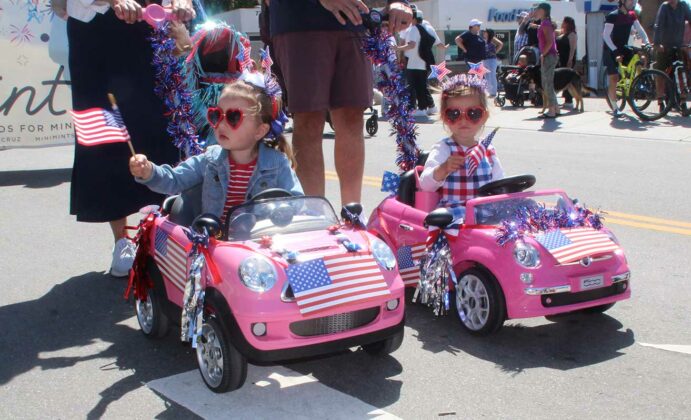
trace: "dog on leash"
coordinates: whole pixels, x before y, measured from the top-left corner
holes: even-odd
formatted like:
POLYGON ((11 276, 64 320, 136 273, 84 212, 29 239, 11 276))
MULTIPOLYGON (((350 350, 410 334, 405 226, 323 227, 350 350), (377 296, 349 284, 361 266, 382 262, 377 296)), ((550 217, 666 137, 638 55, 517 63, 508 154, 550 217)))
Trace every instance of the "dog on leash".
MULTIPOLYGON (((585 85, 581 77, 576 71, 570 68, 556 68, 554 76, 554 83, 555 91, 558 93, 566 89, 571 94, 575 101, 575 108, 582 112, 584 111, 583 96, 583 92, 598 93, 585 85)), ((526 67, 522 77, 529 82, 533 82, 542 93, 543 101, 543 107, 542 112, 546 112, 546 106, 547 102, 541 83, 541 70, 540 65, 530 65, 526 67)))

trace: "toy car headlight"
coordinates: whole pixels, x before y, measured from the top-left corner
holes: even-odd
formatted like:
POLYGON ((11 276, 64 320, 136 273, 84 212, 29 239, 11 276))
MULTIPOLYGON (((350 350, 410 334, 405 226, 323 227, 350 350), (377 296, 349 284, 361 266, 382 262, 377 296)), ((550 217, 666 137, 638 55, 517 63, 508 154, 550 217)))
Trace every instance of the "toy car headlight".
POLYGON ((535 267, 540 264, 539 253, 536 248, 529 244, 520 241, 516 243, 513 253, 514 258, 518 264, 528 268, 535 267))
POLYGON ((263 257, 255 256, 251 256, 244 259, 239 268, 239 276, 243 284, 248 288, 253 291, 261 293, 270 290, 276 283, 277 274, 273 264, 263 257))
POLYGON ((371 247, 373 256, 379 265, 387 270, 394 270, 396 263, 396 259, 393 253, 389 247, 382 241, 378 239, 374 239, 371 243, 371 247))

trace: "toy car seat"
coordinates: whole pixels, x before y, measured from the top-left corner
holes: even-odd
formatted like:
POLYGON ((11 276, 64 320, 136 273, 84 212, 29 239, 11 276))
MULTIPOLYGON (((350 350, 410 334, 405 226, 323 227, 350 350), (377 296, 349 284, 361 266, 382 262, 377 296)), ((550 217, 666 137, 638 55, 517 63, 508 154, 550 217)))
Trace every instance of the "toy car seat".
POLYGON ((179 225, 186 226, 190 226, 196 217, 202 213, 201 199, 202 193, 202 183, 185 191, 181 195, 169 197, 164 204, 164 210, 168 211, 170 221, 179 225), (172 204, 168 204, 169 200, 173 200, 172 204))
POLYGON ((439 193, 435 191, 434 192, 422 191, 419 187, 419 176, 423 169, 430 152, 425 151, 420 153, 416 165, 415 169, 408 171, 401 175, 397 198, 400 202, 404 203, 423 211, 430 211, 436 208, 439 201, 439 193))

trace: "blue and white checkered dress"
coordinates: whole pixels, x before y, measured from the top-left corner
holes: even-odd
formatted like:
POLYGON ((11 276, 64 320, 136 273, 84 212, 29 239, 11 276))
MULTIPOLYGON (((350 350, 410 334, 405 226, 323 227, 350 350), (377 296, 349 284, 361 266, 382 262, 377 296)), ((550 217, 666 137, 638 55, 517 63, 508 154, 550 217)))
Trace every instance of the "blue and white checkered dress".
MULTIPOLYGON (((480 187, 492 181, 493 157, 496 153, 494 146, 490 144, 487 148, 484 156, 477 169, 472 175, 468 175, 467 167, 464 167, 448 176, 445 181, 442 187, 442 197, 438 205, 446 207, 453 213, 455 219, 465 218, 465 201, 476 197, 480 187)), ((450 155, 458 155, 465 156, 465 151, 451 138, 445 138, 444 143, 449 147, 450 155)))

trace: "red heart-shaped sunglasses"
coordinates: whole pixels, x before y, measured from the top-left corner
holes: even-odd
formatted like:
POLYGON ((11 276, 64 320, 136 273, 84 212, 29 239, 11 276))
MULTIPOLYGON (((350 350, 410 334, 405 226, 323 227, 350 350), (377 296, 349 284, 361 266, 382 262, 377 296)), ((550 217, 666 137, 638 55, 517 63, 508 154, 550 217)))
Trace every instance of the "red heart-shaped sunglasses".
POLYGON ((483 107, 479 106, 474 107, 470 107, 465 109, 459 108, 447 108, 444 112, 444 118, 446 122, 450 124, 454 124, 461 120, 464 116, 467 120, 473 124, 476 124, 480 122, 484 116, 486 111, 483 107))
POLYGON ((209 107, 207 111, 207 119, 209 123, 214 129, 218 128, 224 117, 229 126, 234 130, 240 126, 246 114, 243 110, 239 109, 230 108, 225 111, 218 107, 209 107))

